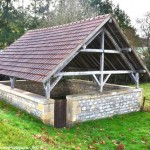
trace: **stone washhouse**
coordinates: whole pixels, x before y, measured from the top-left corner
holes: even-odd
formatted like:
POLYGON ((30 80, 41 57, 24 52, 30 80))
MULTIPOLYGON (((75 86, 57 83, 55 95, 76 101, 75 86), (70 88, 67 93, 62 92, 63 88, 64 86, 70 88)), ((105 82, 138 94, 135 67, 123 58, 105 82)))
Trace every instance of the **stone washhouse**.
POLYGON ((142 91, 139 87, 139 73, 147 73, 149 77, 150 74, 126 39, 114 18, 109 14, 64 25, 34 30, 29 31, 16 41, 0 53, 0 74, 10 77, 10 81, 1 81, 0 86, 0 99, 28 112, 41 120, 46 124, 58 127, 72 126, 75 123, 102 118, 109 117, 114 115, 127 113, 137 111, 139 111, 142 105, 142 91), (136 88, 131 88, 127 86, 114 85, 106 83, 111 76, 114 75, 127 74, 135 81, 136 88), (84 78, 91 77, 91 81, 76 79, 76 76, 84 78))

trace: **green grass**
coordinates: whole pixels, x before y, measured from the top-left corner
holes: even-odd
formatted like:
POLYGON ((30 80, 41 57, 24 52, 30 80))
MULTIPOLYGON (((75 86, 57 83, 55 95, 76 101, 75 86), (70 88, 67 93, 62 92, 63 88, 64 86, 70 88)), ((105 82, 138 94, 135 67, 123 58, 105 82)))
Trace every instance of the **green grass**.
MULTIPOLYGON (((9 105, 4 102, 0 101, 0 150, 4 147, 9 146, 14 146, 27 147, 33 149, 35 148, 40 149, 53 149, 70 149, 75 150, 79 149, 83 150, 90 149, 97 150, 95 149, 106 150, 111 150, 116 149, 118 144, 120 143, 124 145, 126 150, 150 150, 150 113, 146 112, 139 112, 118 116, 111 118, 104 119, 93 121, 86 122, 84 123, 78 124, 71 128, 56 129, 52 127, 45 125, 35 118, 30 115, 15 108, 9 105)), ((150 84, 142 84, 141 87, 143 87, 145 91, 148 91, 143 94, 147 94, 149 97, 149 90, 150 84)))
POLYGON ((150 83, 144 83, 139 85, 141 86, 139 87, 143 88, 144 96, 148 99, 150 100, 150 83))

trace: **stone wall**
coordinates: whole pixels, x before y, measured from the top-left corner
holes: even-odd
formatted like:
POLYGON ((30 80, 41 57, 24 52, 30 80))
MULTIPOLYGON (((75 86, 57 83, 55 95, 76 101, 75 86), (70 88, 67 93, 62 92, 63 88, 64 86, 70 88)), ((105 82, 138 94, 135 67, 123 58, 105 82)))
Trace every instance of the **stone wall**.
POLYGON ((130 89, 130 90, 122 92, 114 92, 110 94, 94 94, 67 96, 67 124, 70 125, 74 123, 75 122, 81 122, 89 120, 94 120, 96 119, 110 117, 116 115, 128 113, 132 112, 139 111, 142 105, 142 90, 140 89, 130 89))
MULTIPOLYGON (((75 95, 70 95, 66 96, 67 102, 67 125, 69 126, 77 122, 81 122, 85 121, 108 117, 119 114, 129 113, 130 112, 139 111, 142 105, 142 89, 137 89, 131 88, 124 86, 113 85, 107 84, 103 93, 99 93, 99 88, 94 83, 86 81, 77 81, 73 80, 75 81, 61 82, 55 89, 55 95, 59 95, 64 94, 64 95, 78 93, 75 95)), ((19 108, 24 110, 42 120, 45 124, 54 125, 54 110, 55 100, 53 99, 48 100, 44 97, 33 93, 18 89, 12 89, 8 86, 0 83, 0 100, 4 100, 9 103, 19 108)), ((38 86, 34 88, 38 83, 34 83, 32 84, 25 81, 19 81, 16 85, 18 84, 19 86, 27 89, 32 87, 32 91, 38 91, 38 86)), ((39 87, 39 91, 41 90, 39 87)))
POLYGON ((48 100, 45 98, 39 95, 28 92, 21 90, 17 89, 13 89, 13 90, 8 86, 1 84, 0 85, 0 100, 3 100, 31 114, 43 121, 43 123, 51 125, 54 125, 54 100, 52 99, 48 100))
MULTIPOLYGON (((66 95, 80 94, 91 93, 99 93, 100 87, 95 83, 91 81, 79 80, 62 80, 57 84, 51 92, 51 98, 66 98, 66 95)), ((43 84, 41 83, 30 81, 16 81, 15 84, 15 88, 17 88, 26 91, 30 92, 43 96, 45 96, 45 92, 43 86, 43 84)), ((105 84, 104 88, 104 92, 107 93, 110 91, 126 90, 128 87, 121 86, 109 84, 105 84)), ((11 86, 10 85, 10 82, 8 81, 1 81, 0 83, 11 86)))

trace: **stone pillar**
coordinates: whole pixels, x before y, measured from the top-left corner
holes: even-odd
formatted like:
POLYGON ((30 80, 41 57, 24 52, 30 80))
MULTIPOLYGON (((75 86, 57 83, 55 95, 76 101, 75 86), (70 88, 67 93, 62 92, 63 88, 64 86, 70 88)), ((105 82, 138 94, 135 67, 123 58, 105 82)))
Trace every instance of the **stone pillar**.
POLYGON ((73 100, 71 96, 68 96, 66 97, 67 101, 67 112, 66 116, 67 114, 66 118, 66 122, 67 126, 69 126, 73 125, 74 121, 75 123, 77 119, 77 114, 81 113, 81 107, 77 107, 79 106, 79 101, 74 99, 73 100))

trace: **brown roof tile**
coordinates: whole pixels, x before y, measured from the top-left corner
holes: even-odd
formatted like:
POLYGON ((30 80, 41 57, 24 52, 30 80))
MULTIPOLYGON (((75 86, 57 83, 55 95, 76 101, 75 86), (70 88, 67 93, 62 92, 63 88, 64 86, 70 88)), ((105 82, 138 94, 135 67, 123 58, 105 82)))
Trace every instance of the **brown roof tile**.
POLYGON ((65 59, 86 37, 108 17, 108 15, 103 15, 105 16, 101 16, 90 19, 85 20, 74 23, 69 24, 56 27, 46 28, 42 29, 34 30, 28 32, 7 48, 4 52, 0 53, 0 74, 2 74, 16 77, 34 81, 43 82, 43 79, 65 59))

